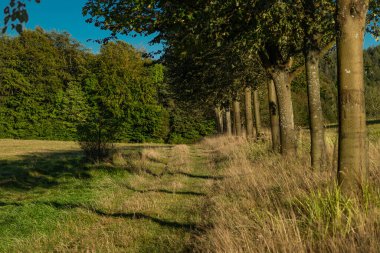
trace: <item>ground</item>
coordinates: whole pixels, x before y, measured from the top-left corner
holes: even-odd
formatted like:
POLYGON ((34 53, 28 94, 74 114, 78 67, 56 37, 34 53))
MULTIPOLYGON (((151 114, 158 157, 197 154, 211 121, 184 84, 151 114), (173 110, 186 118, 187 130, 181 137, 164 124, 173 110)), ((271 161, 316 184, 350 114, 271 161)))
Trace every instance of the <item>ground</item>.
POLYGON ((198 225, 200 221, 202 206, 212 182, 218 179, 216 170, 210 169, 208 155, 209 150, 203 150, 197 146, 141 145, 120 145, 121 153, 115 156, 113 164, 90 165, 84 162, 78 144, 71 142, 29 141, 0 140, 0 227, 0 252, 179 252, 192 251, 192 238, 202 230, 198 225))
POLYGON ((196 145, 162 145, 156 144, 134 145, 117 145, 118 151, 109 163, 91 164, 86 162, 77 144, 72 142, 0 140, 0 252, 280 252, 380 252, 380 224, 380 181, 380 125, 369 126, 369 182, 358 199, 349 199, 341 195, 336 185, 336 130, 332 129, 327 132, 328 169, 315 171, 310 166, 310 142, 307 131, 299 131, 299 151, 296 157, 284 157, 270 152, 270 142, 256 141, 232 137, 208 138, 196 145))

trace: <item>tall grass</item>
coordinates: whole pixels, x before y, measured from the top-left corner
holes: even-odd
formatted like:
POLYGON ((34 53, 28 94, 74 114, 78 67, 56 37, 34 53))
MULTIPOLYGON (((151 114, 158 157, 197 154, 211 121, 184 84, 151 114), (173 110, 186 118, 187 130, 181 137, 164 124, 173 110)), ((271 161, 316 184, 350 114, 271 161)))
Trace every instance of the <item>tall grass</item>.
POLYGON ((224 180, 216 182, 205 207, 204 217, 206 232, 196 238, 195 249, 200 252, 380 252, 380 194, 379 189, 380 177, 380 141, 370 143, 370 181, 362 196, 356 199, 349 199, 342 195, 335 183, 336 172, 333 134, 329 134, 327 142, 329 155, 329 169, 316 171, 310 168, 308 144, 306 136, 301 136, 301 150, 297 157, 285 158, 268 152, 270 148, 267 143, 253 143, 242 138, 232 138, 222 137, 204 140, 202 146, 215 150, 214 159, 215 163, 223 163, 224 180))

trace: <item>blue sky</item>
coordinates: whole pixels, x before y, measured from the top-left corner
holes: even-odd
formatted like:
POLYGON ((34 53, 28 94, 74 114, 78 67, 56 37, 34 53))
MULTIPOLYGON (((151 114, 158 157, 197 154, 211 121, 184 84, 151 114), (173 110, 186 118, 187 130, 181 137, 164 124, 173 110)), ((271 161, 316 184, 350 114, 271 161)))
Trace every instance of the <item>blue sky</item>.
MULTIPOLYGON (((67 32, 71 34, 73 38, 79 41, 94 52, 99 52, 100 45, 95 42, 88 42, 87 39, 99 39, 107 37, 110 33, 106 31, 103 31, 91 24, 87 24, 85 21, 86 18, 82 16, 82 8, 86 2, 86 0, 41 0, 40 4, 29 2, 28 3, 29 22, 25 25, 29 29, 33 29, 37 26, 41 27, 45 30, 50 31, 67 32)), ((140 49, 144 49, 149 52, 156 51, 162 48, 161 45, 156 45, 150 46, 148 42, 149 42, 151 38, 141 36, 137 36, 136 38, 121 36, 118 38, 126 41, 135 47, 140 49)), ((3 7, 5 3, 9 2, 9 0, 1 0, 0 8, 1 14, 4 7, 3 7)), ((2 18, 0 15, 0 19, 2 22, 2 18)))
MULTIPOLYGON (((28 3, 28 8, 30 20, 26 25, 27 28, 34 29, 37 25, 48 31, 54 30, 60 32, 66 31, 72 35, 72 36, 94 52, 99 52, 100 45, 94 42, 88 42, 87 39, 100 39, 108 36, 109 32, 103 31, 91 24, 86 23, 81 10, 87 0, 41 0, 41 4, 32 3, 28 3)), ((150 38, 139 36, 135 38, 122 36, 118 38, 126 41, 135 47, 140 49, 144 49, 149 52, 155 51, 161 49, 161 45, 156 45, 150 46, 149 44, 150 38)), ((365 39, 365 47, 380 45, 380 42, 377 42, 368 34, 365 39)), ((0 6, 2 12, 4 3, 9 2, 9 0, 0 0, 2 2, 0 6)))

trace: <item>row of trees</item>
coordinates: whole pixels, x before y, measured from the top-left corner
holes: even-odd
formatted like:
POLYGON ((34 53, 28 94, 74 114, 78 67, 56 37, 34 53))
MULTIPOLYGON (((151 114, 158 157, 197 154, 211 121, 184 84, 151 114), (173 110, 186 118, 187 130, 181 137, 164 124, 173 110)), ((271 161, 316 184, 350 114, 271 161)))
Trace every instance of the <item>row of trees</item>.
MULTIPOLYGON (((260 126, 262 125, 266 127, 270 126, 270 122, 269 111, 273 111, 273 108, 268 107, 268 99, 276 95, 268 96, 270 84, 264 81, 255 86, 251 99, 246 96, 247 89, 240 91, 238 99, 241 103, 241 114, 245 116, 242 120, 243 125, 246 129, 246 133, 249 137, 251 131, 248 126, 253 126, 254 136, 258 137, 255 132, 257 126, 260 133, 260 126), (248 118, 253 118, 254 124, 249 123, 248 118), (246 113, 253 110, 254 116, 246 113), (259 118, 258 127, 256 124, 255 118, 259 118), (252 109, 250 103, 254 104, 252 109), (260 102, 258 105, 256 101, 260 102)), ((337 103, 337 96, 338 92, 337 87, 336 68, 336 49, 332 48, 321 60, 320 65, 320 96, 323 114, 324 125, 335 124, 338 120, 337 103)), ((370 47, 364 51, 365 77, 365 81, 366 85, 365 90, 366 112, 368 120, 374 120, 379 118, 380 112, 380 97, 377 95, 380 94, 380 83, 377 81, 380 75, 377 71, 380 58, 380 47, 370 47)), ((309 109, 307 92, 308 87, 306 83, 306 73, 301 73, 298 77, 293 80, 291 88, 292 94, 292 101, 294 109, 294 121, 296 126, 304 128, 309 125, 309 109)), ((232 131, 227 131, 226 112, 222 115, 223 110, 217 110, 220 114, 215 114, 216 118, 216 122, 220 122, 224 116, 223 125, 217 123, 220 133, 221 131, 220 127, 223 126, 225 135, 234 132, 233 115, 232 116, 232 131)), ((228 108, 227 114, 231 114, 231 108, 228 108)), ((271 101, 270 106, 276 105, 271 101)))
POLYGON ((248 1, 232 0, 200 0, 194 1, 116 0, 112 1, 88 0, 83 10, 84 15, 92 16, 87 20, 104 29, 111 30, 113 35, 137 33, 148 35, 157 34, 152 42, 166 44, 163 60, 170 71, 170 80, 183 93, 196 98, 203 103, 207 103, 228 108, 233 104, 235 109, 236 134, 241 134, 238 114, 238 93, 247 88, 255 88, 258 82, 266 82, 269 86, 273 143, 274 150, 279 149, 284 156, 296 155, 297 144, 291 88, 293 80, 305 69, 306 74, 310 120, 312 166, 317 169, 324 167, 326 153, 324 139, 323 116, 320 95, 320 86, 319 65, 320 59, 336 42, 337 50, 337 58, 339 102, 339 169, 338 178, 341 185, 348 192, 357 192, 366 178, 367 148, 366 118, 364 104, 363 41, 365 30, 372 32, 376 37, 379 33, 378 26, 380 5, 378 0, 252 0, 248 1))
MULTIPOLYGON (((195 115, 201 116, 199 120, 186 118, 188 114, 186 110, 179 111, 178 101, 188 99, 192 92, 182 92, 182 85, 172 85, 180 96, 175 104, 169 102, 172 96, 168 94, 169 89, 163 81, 163 70, 161 65, 147 62, 146 66, 138 59, 131 64, 123 60, 135 57, 140 58, 139 53, 127 45, 121 43, 105 45, 100 55, 95 56, 86 51, 80 44, 71 38, 69 34, 47 33, 40 29, 34 31, 27 31, 17 38, 2 37, 0 41, 1 91, 2 97, 0 111, 2 117, 0 121, 0 137, 53 139, 70 140, 77 139, 77 127, 89 114, 88 96, 91 90, 86 85, 96 82, 112 84, 113 89, 119 85, 126 85, 125 93, 134 93, 134 100, 144 104, 155 104, 154 108, 158 109, 158 117, 149 116, 150 122, 145 122, 136 113, 153 109, 145 109, 140 105, 135 105, 141 109, 133 111, 127 127, 120 139, 134 141, 166 141, 178 143, 192 141, 210 132, 211 122, 203 123, 203 119, 199 110, 195 115), (110 69, 118 70, 128 76, 130 81, 111 73, 110 69), (155 131, 140 128, 143 122, 147 127, 155 124, 162 125, 155 131), (117 55, 121 59, 113 57, 114 51, 123 52, 117 55), (140 88, 130 88, 138 83, 143 83, 140 88), (148 73, 143 75, 144 67, 148 73), (133 68, 140 70, 132 72, 133 68), (138 67, 132 67, 136 63, 138 67), (141 100, 137 99, 140 95, 141 100)), ((368 102, 368 116, 375 117, 378 113, 378 95, 376 64, 380 57, 378 53, 380 47, 367 50, 365 56, 368 67, 367 74, 368 84, 366 98, 368 102)), ((327 81, 323 82, 322 100, 328 108, 327 121, 336 122, 336 109, 332 109, 336 101, 332 98, 336 95, 335 76, 331 74, 331 69, 337 68, 333 66, 335 55, 331 53, 323 62, 323 76, 327 81)), ((302 75, 292 83, 293 100, 296 110, 295 119, 297 124, 303 125, 308 122, 307 105, 304 76, 302 75)), ((256 80, 253 89, 254 110, 256 117, 245 114, 252 119, 247 122, 259 117, 259 101, 264 119, 262 124, 267 124, 267 102, 263 98, 265 87, 256 80)), ((242 90, 238 95, 239 99, 245 94, 242 90)), ((255 130, 247 128, 249 136, 255 130)), ((243 112, 252 110, 243 108, 243 112)), ((246 92, 253 88, 247 87, 246 92)), ((219 115, 223 111, 219 109, 219 115)), ((257 127, 261 125, 259 120, 257 127)), ((248 99, 246 105, 250 104, 248 99)), ((246 125, 252 126, 250 122, 246 125)))
MULTIPOLYGON (((152 42, 166 44, 163 60, 169 69, 171 83, 176 84, 181 93, 192 95, 204 103, 208 103, 228 108, 233 104, 235 109, 236 134, 241 133, 238 109, 238 94, 244 89, 255 89, 256 82, 267 82, 269 86, 272 130, 274 151, 278 149, 284 155, 296 155, 297 145, 291 87, 293 81, 305 68, 308 91, 308 100, 310 117, 311 149, 312 166, 317 169, 325 166, 325 152, 323 120, 320 91, 319 60, 337 42, 337 68, 339 112, 339 161, 338 178, 341 185, 349 192, 357 192, 365 180, 367 158, 366 154, 367 146, 366 119, 364 101, 364 82, 363 41, 365 29, 378 37, 379 33, 379 15, 380 5, 378 0, 279 0, 252 0, 248 1, 232 0, 223 1, 215 0, 211 1, 203 0, 178 2, 151 0, 115 0, 111 1, 95 0, 88 0, 83 9, 83 14, 91 17, 87 20, 99 27, 112 31, 112 37, 121 34, 141 33, 147 35, 156 35, 152 42)), ((15 13, 25 14, 23 4, 16 6, 15 1, 11 1, 11 6, 15 12, 7 12, 6 21, 25 21, 25 15, 15 15, 15 13)), ((252 129, 248 127, 248 134, 252 134, 252 129)), ((248 114, 247 121, 251 122, 251 118, 248 114)), ((218 108, 215 113, 220 114, 218 108)))
POLYGON ((92 54, 66 33, 46 32, 39 28, 34 31, 24 31, 17 37, 0 36, 0 138, 19 138, 77 140, 86 142, 103 143, 119 141, 140 142, 148 141, 165 142, 191 142, 213 132, 212 112, 203 113, 189 109, 173 98, 163 76, 165 70, 162 66, 142 57, 142 53, 126 43, 118 41, 102 46, 99 54, 92 54), (185 120, 186 114, 193 115, 189 120, 185 120))

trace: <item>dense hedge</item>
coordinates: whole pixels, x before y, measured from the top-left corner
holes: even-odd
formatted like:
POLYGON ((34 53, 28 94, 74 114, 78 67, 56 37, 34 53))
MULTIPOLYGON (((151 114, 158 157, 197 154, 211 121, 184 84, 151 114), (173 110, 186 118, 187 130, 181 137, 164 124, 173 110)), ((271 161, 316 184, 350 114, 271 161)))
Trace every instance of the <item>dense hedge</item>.
POLYGON ((125 42, 113 42, 103 45, 99 54, 90 53, 66 33, 46 32, 38 28, 34 31, 25 31, 19 37, 0 37, 0 138, 74 140, 83 139, 84 129, 99 130, 105 135, 119 141, 140 142, 192 142, 206 135, 213 133, 212 121, 202 113, 195 114, 187 108, 177 108, 177 102, 170 98, 168 89, 164 82, 163 67, 143 58, 141 53, 125 42))

